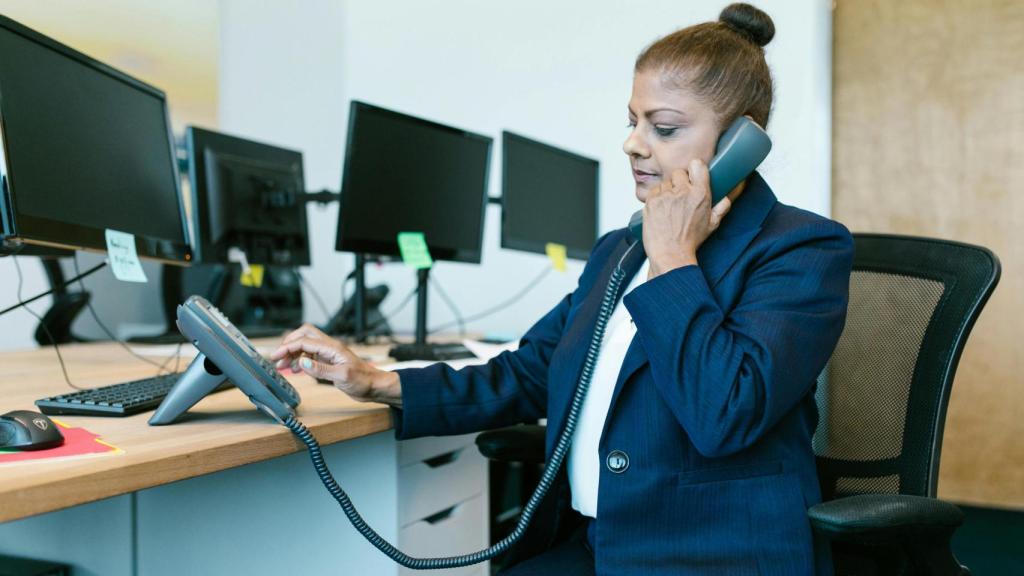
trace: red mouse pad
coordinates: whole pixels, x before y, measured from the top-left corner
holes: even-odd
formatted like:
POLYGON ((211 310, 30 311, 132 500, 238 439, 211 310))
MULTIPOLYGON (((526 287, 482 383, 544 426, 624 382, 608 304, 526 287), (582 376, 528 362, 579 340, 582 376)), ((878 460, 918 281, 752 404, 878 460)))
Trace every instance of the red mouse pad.
POLYGON ((122 450, 104 441, 97 435, 79 427, 72 427, 54 418, 50 419, 58 426, 66 442, 60 446, 48 449, 32 451, 0 450, 0 465, 25 461, 63 459, 63 458, 114 453, 124 453, 122 450))

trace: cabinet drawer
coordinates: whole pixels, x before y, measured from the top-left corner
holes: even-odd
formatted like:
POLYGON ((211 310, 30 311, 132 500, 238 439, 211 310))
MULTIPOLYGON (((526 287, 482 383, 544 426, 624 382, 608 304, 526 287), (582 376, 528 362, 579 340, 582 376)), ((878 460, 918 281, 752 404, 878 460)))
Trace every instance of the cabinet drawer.
MULTIPOLYGON (((400 547, 406 553, 415 557, 432 557, 458 555, 477 551, 487 547, 489 539, 486 517, 487 503, 482 495, 459 503, 442 511, 434 516, 418 521, 400 529, 399 534, 400 547)), ((488 563, 484 563, 450 570, 439 571, 435 573, 456 576, 472 576, 483 575, 489 572, 488 563)), ((399 572, 402 576, 423 575, 420 571, 410 570, 402 567, 399 572)))
POLYGON ((475 446, 465 446, 439 456, 400 467, 398 480, 399 496, 398 506, 400 527, 413 523, 486 491, 487 475, 487 460, 477 452, 475 446))
POLYGON ((471 447, 475 450, 475 438, 477 433, 457 436, 444 436, 426 437, 398 442, 398 464, 402 466, 426 460, 452 451, 464 447, 471 447))

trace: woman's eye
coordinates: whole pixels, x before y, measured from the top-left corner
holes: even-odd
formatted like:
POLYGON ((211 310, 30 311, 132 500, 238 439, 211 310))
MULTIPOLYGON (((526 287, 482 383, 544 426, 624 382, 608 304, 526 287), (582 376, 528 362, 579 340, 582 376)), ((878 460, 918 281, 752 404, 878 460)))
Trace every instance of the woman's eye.
POLYGON ((633 120, 628 120, 627 123, 626 127, 631 129, 636 127, 636 122, 633 120))
POLYGON ((677 131, 678 127, 660 126, 655 126, 655 130, 658 135, 662 137, 668 137, 672 135, 677 131))

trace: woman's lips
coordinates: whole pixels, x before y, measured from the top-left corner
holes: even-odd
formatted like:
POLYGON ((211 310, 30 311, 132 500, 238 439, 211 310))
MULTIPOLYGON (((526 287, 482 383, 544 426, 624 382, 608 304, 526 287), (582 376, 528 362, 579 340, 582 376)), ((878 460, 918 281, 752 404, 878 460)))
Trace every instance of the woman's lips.
POLYGON ((656 174, 647 172, 640 170, 634 169, 633 172, 634 179, 637 184, 646 183, 650 182, 656 178, 658 178, 656 174))

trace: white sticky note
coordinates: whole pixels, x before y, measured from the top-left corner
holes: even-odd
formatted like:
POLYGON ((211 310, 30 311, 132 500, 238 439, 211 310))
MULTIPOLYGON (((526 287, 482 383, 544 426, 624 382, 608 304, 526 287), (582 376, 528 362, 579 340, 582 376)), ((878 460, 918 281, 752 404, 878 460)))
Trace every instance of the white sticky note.
POLYGON ((140 262, 136 251, 134 234, 107 229, 105 233, 108 257, 109 263, 116 278, 122 281, 129 282, 145 283, 148 281, 140 262))

